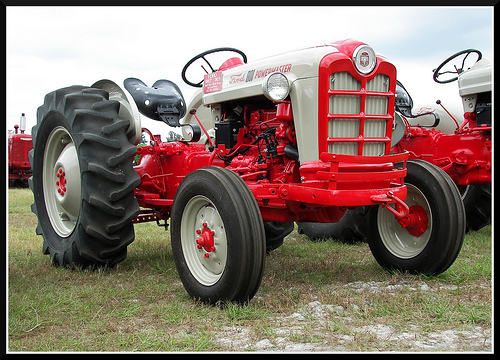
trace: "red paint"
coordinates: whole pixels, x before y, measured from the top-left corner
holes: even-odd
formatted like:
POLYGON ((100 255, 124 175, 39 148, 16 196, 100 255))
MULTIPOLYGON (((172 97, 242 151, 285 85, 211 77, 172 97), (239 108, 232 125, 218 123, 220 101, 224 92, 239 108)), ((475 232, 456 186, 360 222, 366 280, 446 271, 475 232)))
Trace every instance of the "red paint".
POLYGON ((417 126, 410 126, 407 121, 406 134, 399 143, 390 150, 398 152, 408 151, 411 159, 419 159, 427 161, 443 169, 459 187, 477 183, 492 183, 492 150, 491 127, 478 127, 470 123, 470 118, 465 117, 464 122, 454 134, 448 134, 432 128, 425 128, 417 126), (464 128, 467 121, 472 127, 464 128))
MULTIPOLYGON (((406 189, 404 185, 405 167, 395 169, 394 163, 408 160, 408 152, 390 155, 390 136, 392 129, 396 80, 395 67, 379 56, 377 66, 371 74, 365 76, 356 72, 351 58, 352 52, 361 42, 348 41, 338 45, 340 51, 326 56, 320 63, 319 73, 318 126, 319 153, 317 161, 298 162, 292 104, 288 101, 273 104, 265 101, 240 105, 243 126, 234 128, 235 144, 231 149, 222 144, 215 144, 213 151, 207 151, 204 145, 185 142, 162 142, 159 136, 151 136, 152 144, 138 148, 139 164, 135 168, 142 181, 139 187, 135 189, 136 198, 143 209, 135 222, 168 220, 177 189, 187 174, 205 166, 220 166, 232 170, 243 179, 255 197, 264 221, 298 221, 335 222, 340 220, 346 210, 357 206, 395 203, 406 199, 406 189), (387 113, 383 115, 370 115, 370 119, 382 119, 387 122, 386 137, 374 139, 384 143, 385 154, 381 156, 361 156, 361 149, 359 155, 341 155, 327 153, 328 146, 333 140, 328 137, 328 121, 338 116, 328 113, 329 96, 344 92, 329 90, 330 73, 347 71, 362 84, 356 95, 361 97, 361 109, 363 109, 367 96, 387 97, 387 113), (366 90, 366 83, 380 73, 386 74, 390 82, 388 91, 383 93, 366 90)), ((213 233, 207 226, 197 230, 196 244, 209 254, 213 247, 213 233)), ((223 76, 215 73, 205 79, 205 92, 217 90, 223 76)), ((362 134, 357 138, 342 141, 357 141, 361 146, 375 140, 365 138, 362 134)), ((227 119, 233 110, 222 106, 222 118, 227 119)), ((292 69, 292 64, 283 64, 281 71, 288 72, 292 69)), ((366 117, 363 110, 355 116, 363 123, 366 117)), ((264 74, 268 69, 257 70, 255 76, 264 74)))

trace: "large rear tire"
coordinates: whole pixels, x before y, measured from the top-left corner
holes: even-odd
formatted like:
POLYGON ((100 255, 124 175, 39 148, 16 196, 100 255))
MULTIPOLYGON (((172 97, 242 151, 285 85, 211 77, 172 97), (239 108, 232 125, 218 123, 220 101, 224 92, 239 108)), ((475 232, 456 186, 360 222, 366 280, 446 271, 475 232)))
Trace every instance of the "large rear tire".
POLYGON ((466 214, 467 225, 466 226, 466 231, 476 231, 490 224, 491 224, 491 183, 489 184, 472 184, 465 187, 461 192, 466 214))
POLYGON ((294 222, 284 222, 271 221, 264 223, 264 227, 266 236, 266 252, 269 253, 283 245, 284 238, 291 233, 294 229, 294 222))
POLYGON ((257 292, 264 270, 266 243, 264 227, 257 203, 249 188, 241 178, 230 170, 210 166, 191 172, 185 177, 176 193, 172 209, 171 226, 171 241, 176 267, 184 287, 191 297, 213 304, 220 302, 233 302, 244 303, 249 301, 257 292))
POLYGON ((131 159, 137 149, 128 141, 127 132, 130 122, 118 116, 120 104, 110 100, 107 91, 80 86, 73 86, 55 91, 46 95, 44 103, 37 111, 37 124, 32 128, 33 148, 29 156, 33 172, 29 184, 34 196, 32 211, 38 216, 37 234, 43 235, 43 253, 50 255, 53 264, 61 266, 111 266, 125 259, 128 245, 135 239, 132 221, 138 214, 139 208, 134 196, 134 188, 140 184, 140 178, 133 168, 131 159))
POLYGON ((308 223, 304 222, 298 223, 298 233, 303 234, 310 238, 313 241, 321 241, 331 239, 347 244, 353 244, 359 242, 365 242, 367 237, 365 219, 369 206, 360 206, 353 210, 347 210, 338 223, 308 223))
POLYGON ((401 225, 391 212, 384 208, 377 206, 372 206, 367 214, 368 228, 368 242, 375 259, 385 268, 392 270, 407 271, 411 273, 421 273, 429 275, 442 273, 449 268, 459 254, 463 242, 465 231, 465 213, 464 206, 457 188, 449 176, 439 168, 427 162, 419 160, 412 160, 407 162, 407 176, 405 177, 408 193, 405 203, 410 207, 410 213, 414 214, 411 225, 406 228, 401 225))

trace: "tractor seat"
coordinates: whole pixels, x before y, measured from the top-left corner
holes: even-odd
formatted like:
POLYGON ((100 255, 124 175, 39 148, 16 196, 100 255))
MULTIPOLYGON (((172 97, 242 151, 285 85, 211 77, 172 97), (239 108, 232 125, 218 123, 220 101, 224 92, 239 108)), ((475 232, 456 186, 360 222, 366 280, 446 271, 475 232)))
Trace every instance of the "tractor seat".
POLYGON ((223 71, 239 66, 244 64, 244 63, 241 59, 237 57, 234 57, 227 60, 222 64, 218 70, 219 71, 223 71))
POLYGON ((177 85, 171 81, 167 80, 157 80, 152 87, 148 87, 144 82, 136 78, 128 78, 124 80, 124 85, 134 99, 140 113, 149 118, 164 122, 170 126, 177 127, 182 125, 178 122, 186 114, 186 105, 181 91, 177 85))

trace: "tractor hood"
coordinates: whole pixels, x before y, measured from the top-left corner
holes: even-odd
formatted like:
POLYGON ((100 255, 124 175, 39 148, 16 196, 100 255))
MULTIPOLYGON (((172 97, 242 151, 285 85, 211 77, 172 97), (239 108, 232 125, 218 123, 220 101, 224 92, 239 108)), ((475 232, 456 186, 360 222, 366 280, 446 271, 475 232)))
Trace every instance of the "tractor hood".
POLYGON ((223 102, 235 99, 263 95, 263 83, 267 75, 276 72, 280 72, 285 74, 291 84, 292 92, 293 90, 293 84, 296 80, 314 77, 318 77, 318 69, 321 59, 326 55, 330 53, 338 52, 337 48, 332 45, 323 45, 286 53, 266 58, 249 63, 234 67, 224 71, 218 71, 208 75, 205 79, 203 90, 203 105, 209 105, 223 102))
POLYGON ((490 62, 485 59, 481 59, 468 70, 460 74, 458 79, 459 85, 459 93, 461 97, 468 95, 481 93, 491 91, 492 89, 492 66, 490 62))

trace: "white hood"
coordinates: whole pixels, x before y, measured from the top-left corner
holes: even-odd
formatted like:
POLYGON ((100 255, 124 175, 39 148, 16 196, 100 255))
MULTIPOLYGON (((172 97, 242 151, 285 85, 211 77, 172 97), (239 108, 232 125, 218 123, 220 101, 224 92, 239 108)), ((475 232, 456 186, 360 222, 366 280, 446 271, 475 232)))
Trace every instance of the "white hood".
POLYGON ((263 94, 262 85, 266 75, 278 71, 284 73, 292 84, 292 92, 293 90, 293 82, 299 79, 314 77, 318 77, 318 73, 319 63, 325 55, 338 51, 333 45, 323 45, 269 57, 223 71, 218 75, 222 77, 220 90, 208 89, 204 89, 203 101, 203 105, 215 104, 234 99, 255 96, 263 94))

